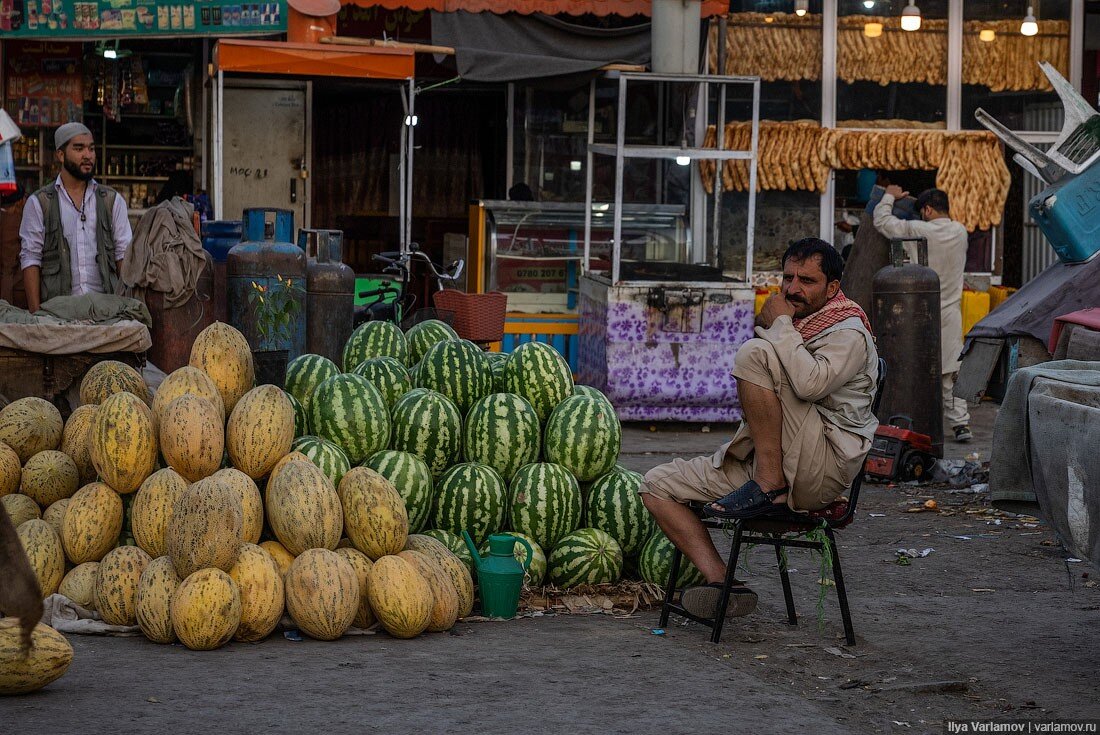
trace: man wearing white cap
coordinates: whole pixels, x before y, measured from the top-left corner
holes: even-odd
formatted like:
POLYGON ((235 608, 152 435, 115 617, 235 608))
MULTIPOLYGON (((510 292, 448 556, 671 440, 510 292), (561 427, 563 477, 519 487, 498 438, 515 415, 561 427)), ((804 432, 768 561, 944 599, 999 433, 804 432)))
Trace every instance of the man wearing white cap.
POLYGON ((114 293, 118 279, 119 265, 130 245, 132 236, 125 203, 116 191, 95 181, 93 177, 96 159, 94 138, 89 129, 81 123, 71 122, 60 126, 54 134, 55 156, 62 169, 57 179, 31 196, 25 206, 20 230, 21 246, 20 257, 29 312, 36 312, 42 303, 56 296, 92 293, 114 293))

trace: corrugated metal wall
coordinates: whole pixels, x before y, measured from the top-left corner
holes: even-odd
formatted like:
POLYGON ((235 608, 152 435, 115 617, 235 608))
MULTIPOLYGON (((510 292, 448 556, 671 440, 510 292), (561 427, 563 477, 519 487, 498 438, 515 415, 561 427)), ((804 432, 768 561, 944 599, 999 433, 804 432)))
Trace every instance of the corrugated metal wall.
MULTIPOLYGON (((1028 202, 1045 188, 1042 182, 1034 176, 1025 173, 1023 180, 1023 200, 1021 204, 1025 212, 1023 221, 1022 268, 1021 276, 1023 284, 1028 282, 1057 260, 1057 255, 1039 228, 1031 219, 1027 212, 1028 202)), ((1025 128, 1029 131, 1060 131, 1064 120, 1064 112, 1060 102, 1041 105, 1035 105, 1025 113, 1025 128)), ((1051 143, 1037 143, 1036 147, 1044 151, 1050 148, 1051 143)))

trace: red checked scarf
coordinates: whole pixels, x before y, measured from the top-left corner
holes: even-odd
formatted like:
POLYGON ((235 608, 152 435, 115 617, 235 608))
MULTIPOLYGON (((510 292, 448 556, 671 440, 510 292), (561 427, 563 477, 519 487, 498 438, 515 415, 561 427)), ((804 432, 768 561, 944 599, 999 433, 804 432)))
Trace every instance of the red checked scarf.
POLYGON ((854 301, 845 296, 842 291, 838 291, 836 295, 831 299, 818 311, 805 318, 793 320, 794 326, 801 335, 804 341, 807 342, 825 330, 849 318, 858 316, 867 330, 873 334, 870 323, 863 309, 854 301))

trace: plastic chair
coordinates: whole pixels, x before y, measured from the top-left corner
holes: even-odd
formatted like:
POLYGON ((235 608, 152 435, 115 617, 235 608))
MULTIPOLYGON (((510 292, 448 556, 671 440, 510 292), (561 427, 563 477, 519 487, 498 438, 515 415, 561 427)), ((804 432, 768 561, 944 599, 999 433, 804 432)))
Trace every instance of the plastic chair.
MULTIPOLYGON (((711 643, 719 643, 741 549, 744 544, 765 544, 774 548, 783 589, 789 625, 797 625, 797 619, 787 566, 782 552, 782 548, 809 548, 824 554, 826 543, 831 548, 831 564, 847 645, 856 643, 841 565, 834 532, 845 527, 853 521, 864 474, 861 470, 854 479, 847 498, 838 499, 825 508, 805 515, 793 513, 779 517, 726 520, 702 517, 702 503, 690 506, 701 516, 704 526, 711 528, 723 528, 726 523, 733 524, 733 537, 726 575, 713 620, 695 616, 673 601, 683 553, 674 547, 669 579, 667 583, 659 626, 666 627, 671 612, 712 628, 711 643), (822 528, 827 542, 802 538, 805 533, 822 528)), ((886 377, 886 361, 880 357, 876 390, 871 413, 878 413, 886 377)))

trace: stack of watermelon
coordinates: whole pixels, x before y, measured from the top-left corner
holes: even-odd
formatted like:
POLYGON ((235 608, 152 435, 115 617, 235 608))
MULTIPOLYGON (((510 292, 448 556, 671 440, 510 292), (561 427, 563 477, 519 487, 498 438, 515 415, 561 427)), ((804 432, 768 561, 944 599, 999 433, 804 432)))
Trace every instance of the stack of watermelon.
MULTIPOLYGON (((460 337, 444 322, 432 320, 419 323, 404 333, 392 323, 370 322, 356 329, 344 348, 342 370, 321 355, 303 355, 289 365, 285 385, 297 408, 296 448, 335 483, 356 464, 375 470, 392 482, 405 501, 411 532, 433 536, 469 564, 473 564, 460 534, 465 529, 483 548, 490 534, 507 531, 523 537, 535 551, 527 582, 565 587, 618 581, 627 569, 652 583, 665 583, 672 548, 643 505, 637 491, 642 477, 616 464, 621 444, 621 428, 610 401, 596 388, 575 385, 567 362, 551 345, 526 342, 510 354, 488 353, 460 337)), ((691 566, 681 578, 687 583, 699 577, 691 566)), ((528 552, 517 542, 516 556, 522 560, 528 552)))

